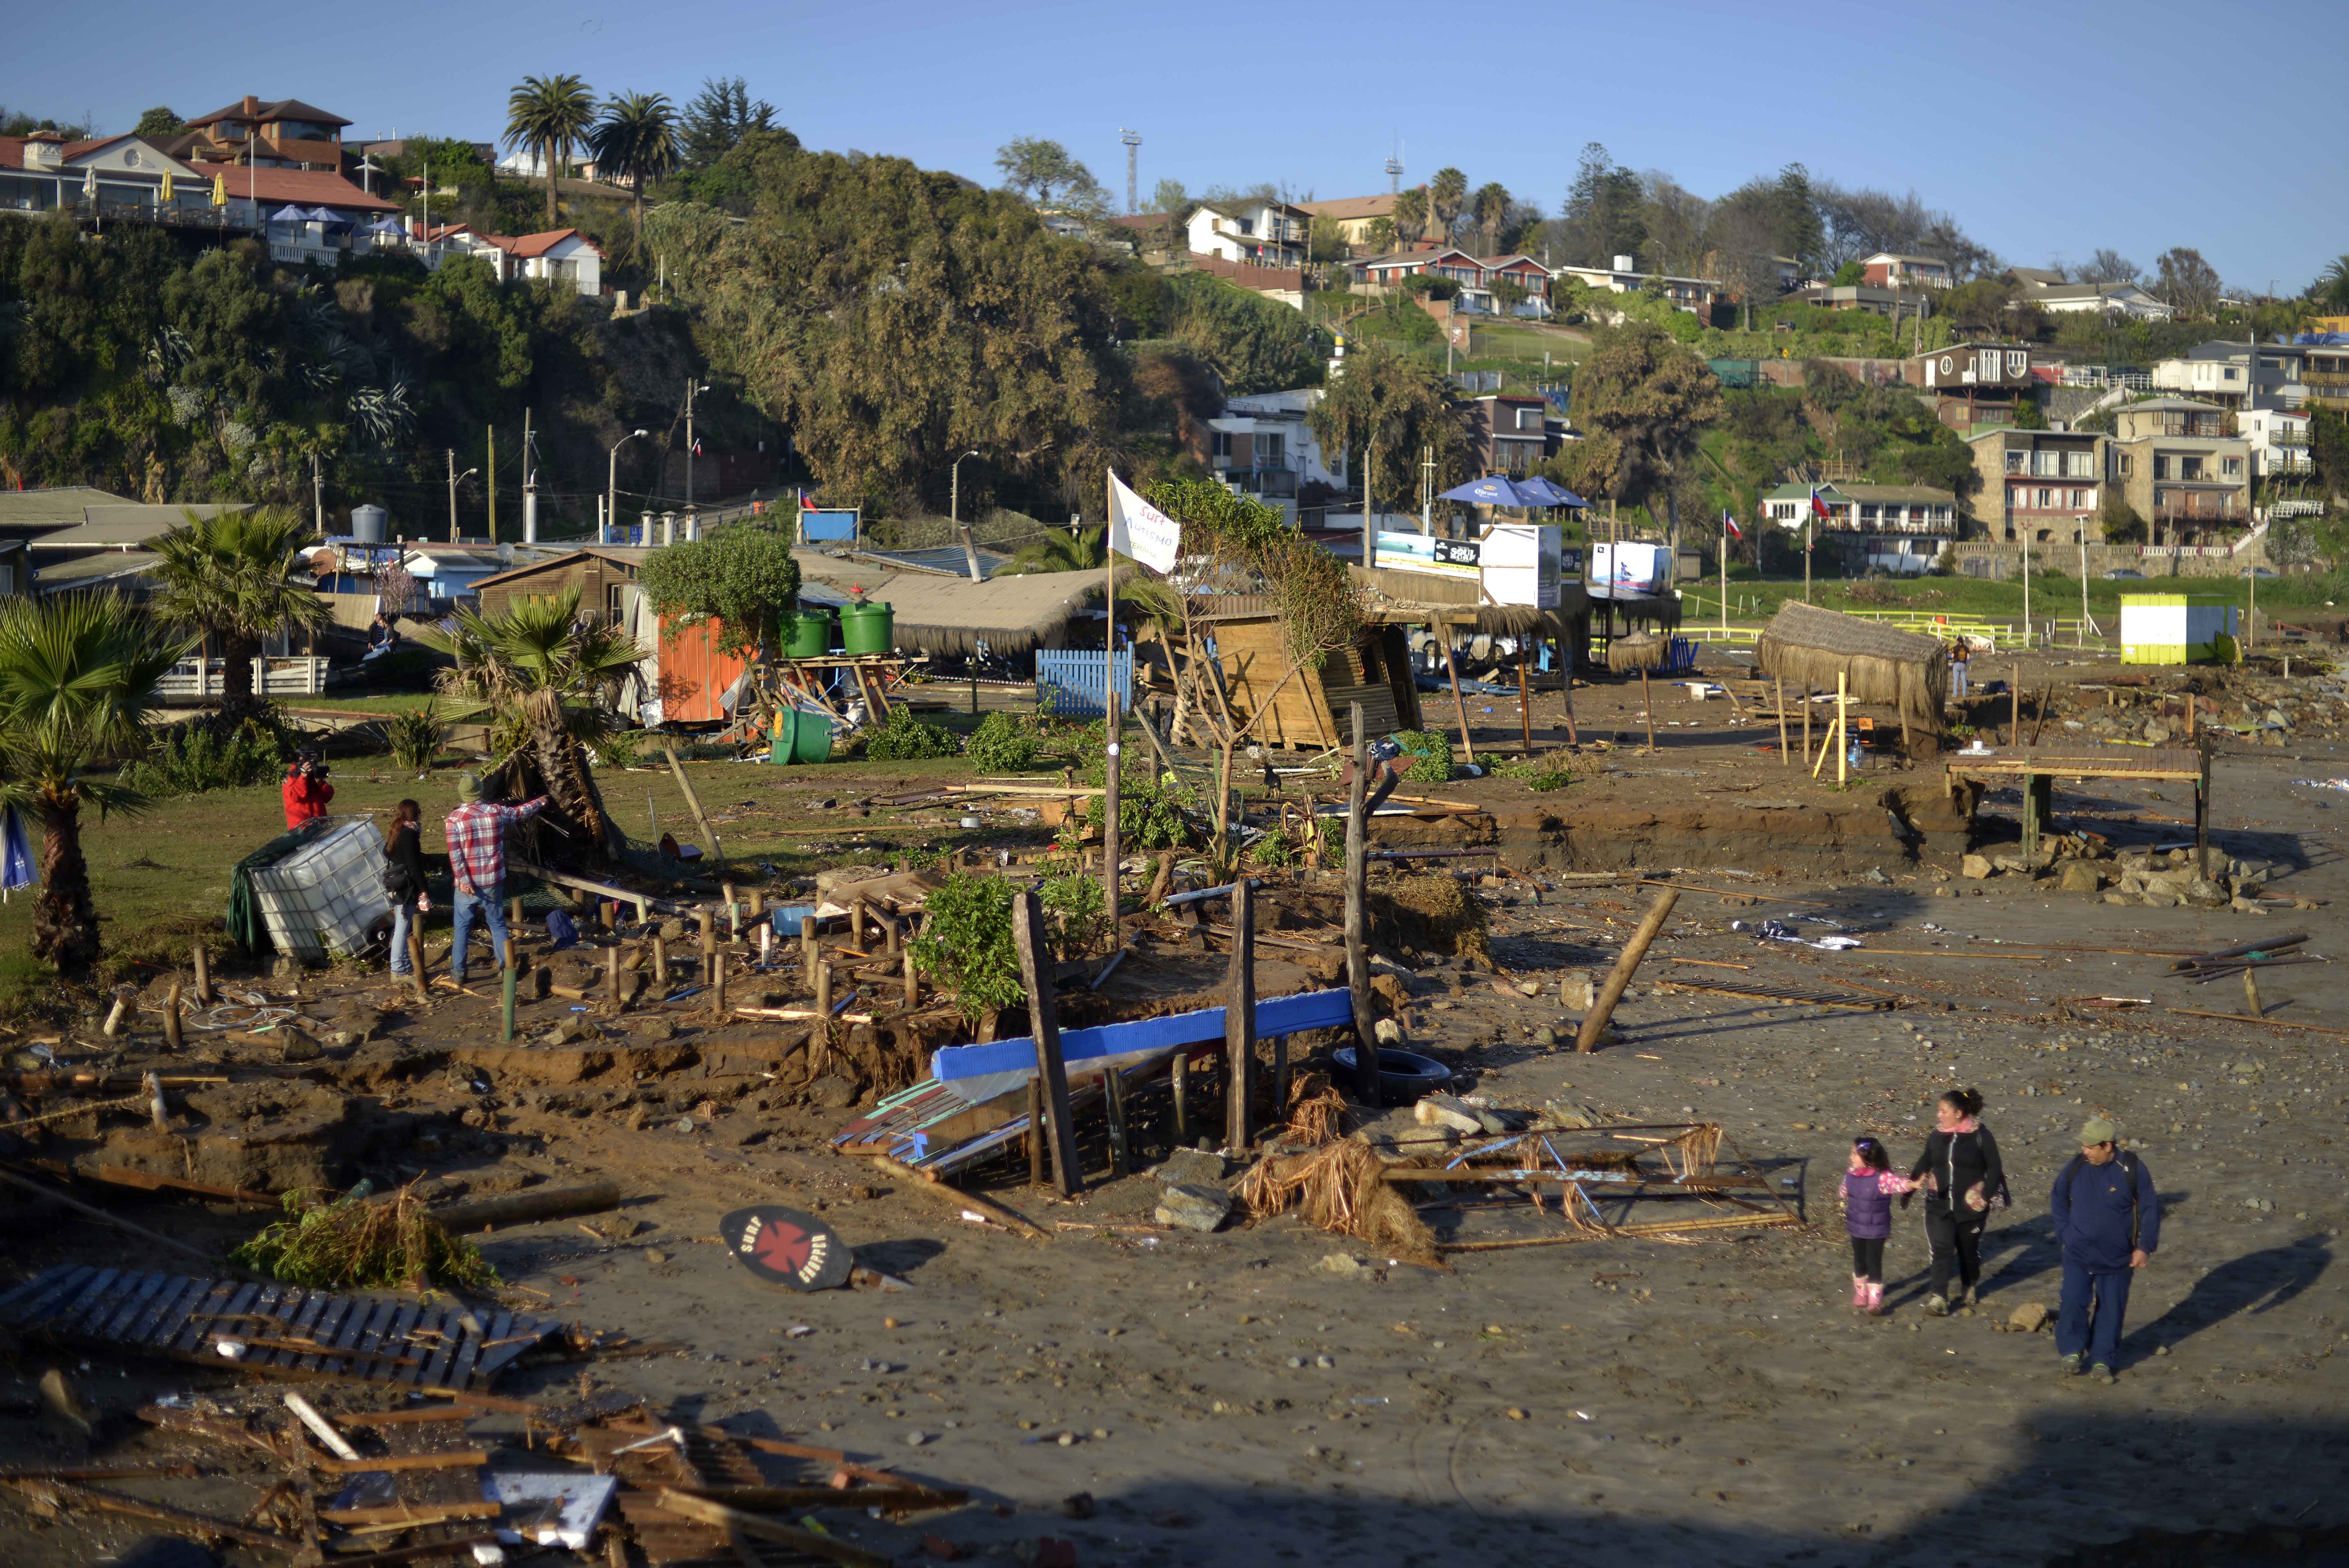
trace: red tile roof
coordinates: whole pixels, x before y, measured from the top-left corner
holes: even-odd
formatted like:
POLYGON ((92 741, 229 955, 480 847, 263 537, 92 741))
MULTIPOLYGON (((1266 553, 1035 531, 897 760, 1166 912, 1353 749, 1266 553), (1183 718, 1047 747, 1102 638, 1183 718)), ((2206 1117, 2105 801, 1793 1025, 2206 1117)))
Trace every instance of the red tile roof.
POLYGON ((364 212, 392 213, 399 210, 396 203, 373 196, 333 171, 272 168, 203 162, 191 165, 206 180, 225 175, 227 193, 233 199, 251 197, 264 202, 288 202, 364 212))
POLYGON ((191 126, 201 126, 224 121, 272 122, 281 120, 306 121, 340 127, 351 124, 349 120, 296 99, 262 101, 247 99, 208 115, 185 122, 191 126), (249 101, 254 105, 249 113, 245 106, 249 101))
POLYGON ((1268 267, 1235 262, 1204 253, 1191 253, 1188 259, 1195 269, 1220 277, 1250 290, 1300 290, 1303 286, 1301 273, 1298 270, 1268 267))
POLYGON ((602 253, 599 246, 579 235, 575 229, 567 228, 516 237, 494 235, 483 235, 491 243, 518 258, 527 259, 543 255, 567 238, 578 237, 600 256, 602 253))

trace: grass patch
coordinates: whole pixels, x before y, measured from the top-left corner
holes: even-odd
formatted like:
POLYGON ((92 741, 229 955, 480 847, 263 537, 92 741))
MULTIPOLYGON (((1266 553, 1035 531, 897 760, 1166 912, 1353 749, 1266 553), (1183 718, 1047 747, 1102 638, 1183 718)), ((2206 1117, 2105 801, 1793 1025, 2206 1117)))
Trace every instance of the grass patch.
POLYGON ((429 1216, 410 1188, 403 1188, 386 1201, 374 1202, 348 1195, 322 1199, 299 1190, 285 1195, 285 1219, 272 1224, 231 1253, 231 1261, 286 1282, 312 1288, 427 1289, 432 1287, 481 1289, 501 1282, 472 1242, 454 1236, 429 1216))

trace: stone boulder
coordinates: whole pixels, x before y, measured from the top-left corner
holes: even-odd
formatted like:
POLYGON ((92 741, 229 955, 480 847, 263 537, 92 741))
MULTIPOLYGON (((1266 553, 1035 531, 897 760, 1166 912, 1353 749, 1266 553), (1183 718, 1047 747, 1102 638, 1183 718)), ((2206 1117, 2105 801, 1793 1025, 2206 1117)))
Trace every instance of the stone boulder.
POLYGON ((1164 1188, 1154 1214, 1158 1222, 1210 1233, 1219 1227, 1231 1210, 1233 1200, 1229 1193, 1217 1187, 1196 1183, 1179 1183, 1164 1188))

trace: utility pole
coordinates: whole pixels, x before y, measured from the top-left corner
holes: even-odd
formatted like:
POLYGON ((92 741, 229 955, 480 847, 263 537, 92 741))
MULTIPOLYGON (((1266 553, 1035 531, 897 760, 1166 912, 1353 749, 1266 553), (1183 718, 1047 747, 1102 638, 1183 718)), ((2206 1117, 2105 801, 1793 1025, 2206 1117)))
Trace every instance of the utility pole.
POLYGON ((449 516, 449 543, 453 545, 459 542, 459 530, 457 492, 457 476, 454 465, 454 453, 451 448, 446 452, 448 482, 449 516))
POLYGON ((537 495, 533 456, 534 447, 533 429, 532 410, 526 406, 522 456, 523 470, 523 544, 537 543, 537 495))
POLYGON ((959 524, 958 508, 958 472, 960 462, 980 454, 971 450, 955 459, 950 468, 950 525, 957 535, 963 546, 969 579, 975 583, 984 581, 977 557, 973 540, 969 531, 959 524))
POLYGON ((323 511, 323 478, 320 458, 314 452, 312 458, 314 493, 314 525, 323 539, 326 532, 323 511))
POLYGON ((1137 174, 1138 149, 1143 140, 1141 133, 1121 127, 1120 139, 1127 151, 1128 215, 1138 213, 1138 179, 1137 174))
POLYGON ((697 391, 707 388, 698 384, 694 378, 688 377, 686 389, 686 424, 687 442, 686 502, 688 506, 694 505, 696 499, 694 482, 695 441, 694 431, 694 401, 697 391))
POLYGON ((487 453, 485 464, 486 485, 488 493, 488 527, 490 543, 494 547, 498 542, 498 533, 496 498, 497 491, 494 433, 494 422, 487 425, 487 453))

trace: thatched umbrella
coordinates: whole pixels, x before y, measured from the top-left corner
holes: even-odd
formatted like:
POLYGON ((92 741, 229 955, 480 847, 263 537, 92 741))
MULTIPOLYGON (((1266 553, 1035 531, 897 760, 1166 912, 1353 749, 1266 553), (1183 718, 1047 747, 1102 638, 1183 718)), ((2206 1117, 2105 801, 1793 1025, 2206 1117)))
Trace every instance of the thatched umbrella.
POLYGON ((1643 672, 1659 668, 1665 662, 1669 653, 1669 640, 1652 632, 1642 631, 1609 639, 1607 651, 1608 667, 1614 673, 1624 673, 1635 670, 1643 672))
POLYGON ((1757 666, 1762 673, 1808 687, 1831 687, 1840 673, 1851 701, 1891 708, 1898 712, 1905 731, 1911 723, 1938 735, 1949 688, 1947 650, 1940 640, 1794 600, 1783 604, 1757 641, 1757 666))

